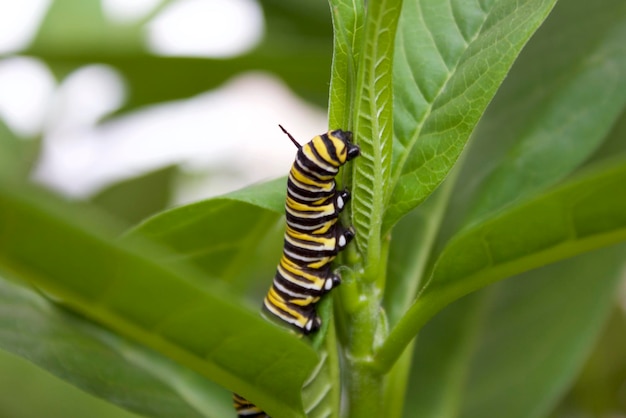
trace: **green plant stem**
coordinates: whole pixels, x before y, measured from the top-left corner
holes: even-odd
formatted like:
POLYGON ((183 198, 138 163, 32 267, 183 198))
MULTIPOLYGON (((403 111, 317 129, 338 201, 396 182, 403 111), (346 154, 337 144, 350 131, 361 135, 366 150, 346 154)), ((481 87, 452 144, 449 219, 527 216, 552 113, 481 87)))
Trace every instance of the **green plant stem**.
POLYGON ((346 417, 355 418, 382 417, 386 416, 383 406, 383 395, 384 391, 383 376, 374 370, 369 362, 350 362, 349 369, 347 375, 347 380, 348 389, 347 393, 349 400, 346 417))
POLYGON ((383 417, 384 390, 383 375, 375 371, 372 361, 377 346, 382 344, 387 332, 386 319, 381 314, 381 302, 385 284, 389 237, 382 237, 380 232, 387 191, 385 187, 390 171, 392 132, 392 64, 396 28, 401 7, 401 0, 376 0, 367 3, 365 16, 362 2, 334 0, 330 2, 335 32, 335 45, 329 118, 331 127, 351 128, 354 132, 356 141, 361 147, 361 157, 355 162, 353 176, 344 178, 351 187, 353 201, 351 208, 351 220, 357 231, 356 242, 359 252, 354 245, 342 255, 347 264, 356 268, 344 276, 344 284, 340 287, 337 313, 339 338, 343 345, 346 382, 347 406, 344 411, 347 417, 383 417))
POLYGON ((359 309, 352 315, 348 315, 348 339, 345 353, 347 401, 345 417, 355 418, 378 417, 383 417, 384 392, 383 375, 373 367, 373 351, 381 331, 380 299, 382 295, 378 286, 372 282, 360 285, 359 309))
POLYGON ((394 365, 387 376, 384 397, 384 404, 385 418, 402 418, 407 391, 407 387, 412 364, 412 360, 416 338, 408 346, 398 361, 394 365))
POLYGON ((330 418, 340 418, 341 388, 341 382, 339 358, 337 348, 336 330, 333 322, 331 320, 325 343, 325 348, 328 353, 328 358, 327 360, 330 373, 330 379, 333 386, 332 387, 330 395, 331 398, 332 410, 330 418))
MULTIPOLYGON (((355 418, 375 416, 383 416, 384 394, 384 374, 379 373, 374 366, 373 355, 376 348, 385 339, 387 332, 386 319, 380 309, 385 276, 384 274, 375 279, 362 282, 355 286, 358 291, 358 301, 353 312, 347 314, 347 326, 345 361, 347 372, 347 417, 355 418)), ((382 266, 386 266, 389 244, 389 240, 384 240, 383 250, 380 262, 382 266)))

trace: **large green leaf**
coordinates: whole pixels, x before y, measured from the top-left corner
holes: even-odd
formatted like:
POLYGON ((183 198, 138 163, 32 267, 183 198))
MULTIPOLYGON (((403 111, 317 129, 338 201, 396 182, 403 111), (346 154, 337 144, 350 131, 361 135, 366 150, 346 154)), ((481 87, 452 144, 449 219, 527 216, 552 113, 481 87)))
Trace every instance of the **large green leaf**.
POLYGON ((171 255, 163 260, 185 261, 192 263, 211 276, 233 284, 238 288, 245 284, 244 277, 253 277, 265 287, 269 286, 275 265, 279 257, 278 239, 273 242, 263 241, 268 235, 272 238, 278 238, 275 233, 280 214, 284 213, 284 202, 286 190, 286 178, 281 178, 270 182, 259 184, 218 197, 165 211, 145 221, 126 234, 126 239, 141 235, 166 246, 172 250, 171 255), (263 258, 270 263, 253 263, 253 256, 261 251, 266 251, 263 258))
POLYGON ((467 394, 464 398, 462 417, 490 416, 505 408, 509 408, 511 418, 543 417, 551 410, 577 375, 600 333, 613 306, 616 288, 621 281, 626 252, 623 244, 594 253, 586 254, 570 261, 545 268, 531 275, 528 284, 521 279, 493 289, 496 293, 486 314, 491 319, 483 325, 481 341, 471 365, 472 371, 466 384, 467 394), (519 345, 513 340, 512 335, 519 335, 519 345), (534 362, 535 366, 529 368, 528 361, 534 362), (503 385, 503 373, 507 378, 503 385))
POLYGON ((0 279, 0 347, 27 359, 76 386, 129 410, 151 417, 185 417, 194 418, 210 417, 219 418, 227 415, 232 407, 230 395, 213 383, 165 358, 128 341, 54 305, 40 295, 4 280, 0 279))
MULTIPOLYGON (((452 179, 456 183, 439 239, 442 244, 467 217, 468 207, 475 208, 469 219, 475 222, 478 217, 549 187, 574 170, 603 143, 612 144, 607 151, 601 151, 602 157, 625 151, 622 131, 617 130, 607 139, 606 135, 624 104, 624 88, 619 87, 623 82, 618 69, 624 69, 624 54, 619 52, 624 44, 624 13, 613 14, 614 7, 620 7, 611 0, 606 0, 604 6, 580 1, 561 2, 524 51, 475 133, 476 138, 463 162, 463 169, 452 179), (553 163, 534 164, 541 152, 552 156, 553 163), (576 100, 576 94, 585 94, 585 100, 576 100), (571 124, 580 124, 575 131, 568 129, 571 124), (533 121, 532 130, 525 125, 529 119, 533 121), (589 81, 591 85, 581 84, 581 77, 589 81), (588 56, 602 56, 597 60, 589 60, 588 56), (592 15, 595 19, 581 19, 592 15), (564 32, 570 33, 567 37, 562 36, 564 32), (570 119, 570 113, 578 116, 570 119), (604 85, 602 79, 610 81, 604 85), (546 84, 546 88, 535 87, 546 84)), ((405 262, 400 259, 398 269, 401 278, 405 262)), ((419 275, 413 280, 420 281, 419 275)), ((405 260, 413 260, 408 255, 405 260)))
POLYGON ((27 281, 59 302, 116 332, 151 348, 229 389, 242 394, 274 415, 288 417, 303 417, 300 388, 316 364, 316 354, 308 345, 244 308, 233 295, 217 282, 206 280, 201 286, 202 278, 194 269, 182 264, 162 264, 158 261, 165 253, 135 239, 122 243, 112 243, 111 228, 105 229, 106 222, 100 218, 87 216, 88 208, 74 206, 22 185, 18 187, 3 181, 0 185, 0 268, 12 276, 27 281))
MULTIPOLYGON (((624 118, 607 140, 606 135, 624 104, 623 78, 619 76, 624 70, 624 20, 623 3, 610 0, 592 3, 572 0, 567 2, 560 2, 523 51, 474 133, 474 139, 458 176, 440 239, 442 243, 455 232, 461 222, 473 221, 508 204, 549 187, 574 170, 604 142, 593 158, 597 160, 626 151, 624 137, 624 118), (468 220, 468 206, 474 207, 468 220)), ((466 375, 469 356, 481 336, 472 331, 483 318, 485 306, 494 301, 479 296, 464 299, 438 315, 419 338, 420 350, 417 356, 416 373, 423 377, 423 385, 414 379, 415 390, 409 398, 413 413, 426 416, 445 416, 459 409, 460 395, 466 375), (435 332, 442 338, 433 342, 435 332)), ((547 409, 546 399, 553 403, 555 391, 560 391, 580 364, 582 352, 574 360, 570 356, 563 376, 558 374, 540 376, 541 384, 536 384, 544 393, 534 392, 535 398, 528 397, 531 391, 515 390, 499 395, 505 405, 520 406, 519 401, 526 397, 526 408, 547 409), (511 395, 525 392, 511 399, 511 395)), ((589 333, 579 333, 563 350, 590 343, 589 333)), ((498 378, 516 374, 501 367, 498 378)), ((403 219, 398 225, 400 235, 407 235, 403 219)), ((484 411, 473 415, 479 416, 492 415, 484 411)), ((511 359, 511 364, 519 364, 523 360, 511 359)), ((536 305, 527 304, 530 313, 536 305)), ((405 264, 401 259, 400 273, 405 264)), ((488 290, 480 295, 492 295, 488 290)), ((592 311, 588 319, 595 320, 592 311)))
POLYGON ((550 16, 524 49, 477 128, 451 203, 452 210, 463 213, 466 222, 482 217, 512 202, 543 190, 561 180, 582 164, 601 145, 626 104, 626 29, 626 3, 618 0, 604 0, 593 2, 582 0, 559 2, 550 16))
POLYGON ((89 200, 118 219, 126 221, 131 225, 166 208, 170 204, 174 177, 178 170, 174 167, 170 166, 114 184, 101 191, 89 200))
POLYGON ((451 302, 468 293, 501 279, 590 250, 619 242, 626 239, 626 200, 624 196, 626 180, 626 162, 620 160, 571 181, 532 199, 511 207, 484 221, 473 225, 457 235, 451 240, 437 260, 427 286, 413 305, 392 331, 377 356, 381 368, 386 369, 391 366, 406 346, 430 317, 451 302))
POLYGON ((405 2, 398 31, 394 70, 394 138, 394 154, 393 191, 385 217, 384 231, 388 229, 402 216, 422 201, 441 183, 456 161, 476 124, 525 43, 548 15, 555 0, 529 0, 522 2, 510 0, 478 2, 422 0, 413 2, 405 2))
POLYGON ((72 416, 98 418, 138 418, 139 415, 132 413, 104 400, 93 396, 58 378, 38 366, 8 352, 0 350, 0 369, 2 373, 0 377, 0 409, 3 417, 36 418, 66 418, 72 416), (30 402, 23 402, 26 398, 30 402))
POLYGON ((616 286, 620 281, 626 247, 621 245, 587 254, 527 273, 462 299, 445 309, 426 326, 418 339, 405 417, 476 417, 499 416, 502 410, 507 410, 506 416, 514 418, 539 418, 547 415, 575 377, 599 334, 612 307, 616 286))

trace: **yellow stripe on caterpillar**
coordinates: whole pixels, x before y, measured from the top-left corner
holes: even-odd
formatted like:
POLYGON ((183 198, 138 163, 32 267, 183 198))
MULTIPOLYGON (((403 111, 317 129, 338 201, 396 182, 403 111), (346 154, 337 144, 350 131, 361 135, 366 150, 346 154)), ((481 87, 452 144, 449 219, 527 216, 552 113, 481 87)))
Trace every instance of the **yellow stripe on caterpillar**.
POLYGON ((335 208, 334 203, 330 203, 325 205, 309 205, 301 203, 295 200, 290 197, 286 197, 286 205, 290 208, 302 212, 323 212, 329 215, 335 214, 335 208))

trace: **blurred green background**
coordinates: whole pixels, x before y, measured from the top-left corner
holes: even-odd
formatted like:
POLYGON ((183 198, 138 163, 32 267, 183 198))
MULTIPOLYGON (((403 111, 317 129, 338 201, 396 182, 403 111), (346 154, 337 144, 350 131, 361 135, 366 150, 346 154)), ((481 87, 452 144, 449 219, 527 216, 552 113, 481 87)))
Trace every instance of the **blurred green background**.
MULTIPOLYGON (((0 4, 0 172, 36 181, 74 199, 89 201, 116 218, 123 225, 130 226, 174 204, 201 199, 285 173, 293 156, 292 146, 277 128, 278 123, 286 124, 297 138, 326 130, 326 111, 332 46, 332 29, 327 2, 320 0, 296 4, 275 0, 150 1, 138 2, 87 0, 35 0, 0 4), (258 160, 245 160, 244 149, 258 160)), ((12 418, 47 417, 130 417, 137 416, 85 393, 23 359, 0 351, 0 417, 12 418)))

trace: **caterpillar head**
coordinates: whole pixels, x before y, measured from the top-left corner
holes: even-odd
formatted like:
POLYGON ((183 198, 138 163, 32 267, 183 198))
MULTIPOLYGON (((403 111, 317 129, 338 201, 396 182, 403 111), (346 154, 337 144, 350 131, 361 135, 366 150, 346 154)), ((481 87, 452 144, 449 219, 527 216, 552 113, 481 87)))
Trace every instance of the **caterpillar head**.
POLYGON ((327 136, 334 148, 333 157, 342 164, 344 164, 360 155, 360 149, 357 145, 352 143, 352 132, 340 130, 335 130, 328 133, 327 136))

